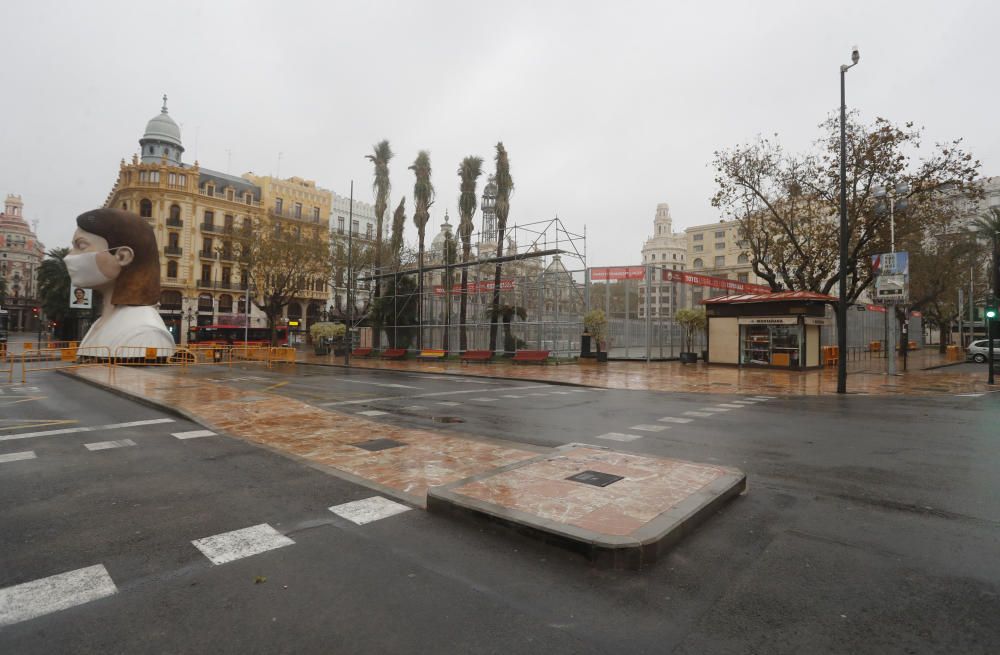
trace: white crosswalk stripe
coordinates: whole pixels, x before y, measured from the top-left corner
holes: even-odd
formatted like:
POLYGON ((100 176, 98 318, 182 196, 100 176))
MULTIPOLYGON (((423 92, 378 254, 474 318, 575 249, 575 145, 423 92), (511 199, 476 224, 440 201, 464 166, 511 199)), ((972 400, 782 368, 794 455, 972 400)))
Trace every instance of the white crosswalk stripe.
POLYGON ((595 438, 599 439, 616 441, 621 442, 628 442, 643 438, 639 435, 611 432, 601 435, 597 435, 595 438))
POLYGON ((89 451, 96 451, 120 448, 125 447, 132 447, 137 445, 132 439, 122 439, 122 440, 98 442, 83 444, 89 451))
POLYGON ((268 524, 265 523, 192 541, 191 543, 215 565, 219 565, 275 549, 295 544, 293 540, 280 533, 268 524))
POLYGON ((389 412, 378 410, 367 410, 365 411, 358 412, 359 415, 367 416, 371 417, 385 415, 389 413, 389 412))
POLYGON ((675 417, 671 416, 666 416, 656 419, 661 422, 673 423, 684 424, 689 423, 694 420, 690 418, 675 417))
POLYGON ((654 432, 660 432, 665 430, 670 429, 670 426, 662 425, 641 424, 639 425, 632 426, 628 429, 643 431, 654 432))
POLYGON ((104 566, 99 564, 54 575, 3 589, 0 589, 0 627, 14 624, 112 595, 119 591, 104 566))
POLYGON ((213 436, 217 434, 209 430, 195 430, 176 433, 171 433, 175 438, 183 440, 213 436))
POLYGON ((380 496, 374 496, 362 500, 354 501, 330 507, 329 511, 358 525, 362 525, 386 518, 412 509, 407 506, 380 496))
POLYGON ((722 403, 724 404, 720 404, 717 406, 721 408, 732 409, 739 409, 743 407, 742 405, 738 404, 726 403, 722 403))
POLYGON ((83 426, 71 428, 64 428, 37 432, 21 433, 5 435, 0 435, 0 441, 7 441, 38 437, 42 437, 93 431, 102 432, 108 430, 119 429, 174 422, 174 419, 166 418, 154 419, 87 427, 83 426))
POLYGON ((686 411, 682 413, 686 416, 690 416, 700 418, 704 418, 709 417, 714 415, 710 412, 698 411, 686 411))
POLYGON ((16 452, 12 453, 0 454, 0 463, 27 460, 36 458, 36 455, 34 451, 23 451, 21 452, 16 452))
POLYGON ((704 412, 716 413, 720 413, 729 411, 730 410, 718 407, 703 407, 698 410, 704 412))

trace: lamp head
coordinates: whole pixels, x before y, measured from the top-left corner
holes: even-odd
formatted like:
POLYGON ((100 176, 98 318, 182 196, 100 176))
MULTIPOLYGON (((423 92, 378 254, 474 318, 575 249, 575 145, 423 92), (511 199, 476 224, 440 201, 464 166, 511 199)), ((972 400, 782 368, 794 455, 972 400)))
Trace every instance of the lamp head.
POLYGON ((852 52, 851 56, 852 60, 852 65, 856 65, 858 63, 860 56, 858 47, 856 45, 852 47, 852 52))

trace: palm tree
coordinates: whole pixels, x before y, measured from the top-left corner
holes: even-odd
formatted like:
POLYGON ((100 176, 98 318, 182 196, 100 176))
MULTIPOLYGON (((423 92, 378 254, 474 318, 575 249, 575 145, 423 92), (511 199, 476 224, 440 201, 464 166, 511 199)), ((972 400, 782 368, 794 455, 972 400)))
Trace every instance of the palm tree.
MULTIPOLYGON (((442 348, 447 352, 450 350, 450 328, 451 314, 452 288, 454 284, 454 273, 452 268, 456 262, 457 258, 457 248, 455 240, 450 231, 445 233, 443 247, 443 263, 445 266, 443 280, 445 303, 445 308, 443 342, 442 348)), ((447 212, 445 221, 447 222, 447 212)))
POLYGON ((403 234, 406 220, 405 209, 405 196, 403 196, 394 213, 393 218, 391 234, 390 249, 393 259, 394 265, 399 266, 403 244, 403 234))
MULTIPOLYGON (((365 157, 374 164, 373 189, 375 193, 376 237, 376 243, 374 267, 376 275, 374 295, 376 298, 380 296, 381 282, 379 275, 381 271, 381 264, 383 219, 388 203, 390 188, 388 163, 394 157, 388 140, 382 140, 373 147, 373 153, 365 157)), ((380 331, 376 330, 373 336, 373 341, 376 348, 380 346, 380 331)))
POLYGON ((497 320, 502 321, 504 328, 504 351, 505 355, 512 355, 516 350, 517 344, 511 332, 511 326, 514 315, 523 321, 526 320, 527 313, 524 307, 515 305, 503 304, 489 310, 489 314, 495 325, 497 320))
POLYGON ((44 313, 48 319, 57 323, 57 335, 63 337, 74 336, 69 334, 70 327, 68 319, 72 318, 72 311, 69 306, 70 290, 71 284, 69 275, 63 258, 69 253, 69 248, 62 247, 53 249, 46 253, 46 258, 39 266, 37 273, 39 299, 44 313))
POLYGON ((998 251, 998 243, 1000 243, 1000 207, 989 207, 986 214, 973 221, 971 228, 975 233, 977 240, 982 239, 991 244, 992 257, 990 266, 991 278, 987 283, 993 285, 992 294, 1000 297, 1000 251, 998 251))
POLYGON ((414 195, 415 206, 413 219, 418 231, 418 268, 419 272, 418 295, 419 303, 418 308, 418 349, 423 347, 422 331, 423 325, 423 308, 424 302, 423 275, 425 232, 426 225, 429 219, 429 208, 433 204, 434 190, 430 180, 431 174, 431 166, 428 151, 420 150, 414 162, 409 168, 415 174, 414 195))
POLYGON ((468 270, 468 264, 471 254, 471 238, 474 227, 473 218, 477 205, 476 186, 478 177, 482 174, 483 159, 479 157, 469 156, 464 158, 458 170, 458 174, 461 180, 459 204, 460 218, 458 230, 462 243, 462 259, 463 265, 461 273, 460 324, 460 351, 464 352, 468 348, 467 337, 468 270))
POLYGON ((494 285, 491 314, 490 351, 495 352, 496 346, 498 323, 500 312, 500 297, 502 266, 500 260, 503 255, 504 234, 510 207, 509 198, 514 186, 510 173, 508 155, 502 143, 498 142, 496 146, 495 164, 496 164, 495 182, 497 189, 495 208, 497 227, 497 260, 495 268, 494 285))

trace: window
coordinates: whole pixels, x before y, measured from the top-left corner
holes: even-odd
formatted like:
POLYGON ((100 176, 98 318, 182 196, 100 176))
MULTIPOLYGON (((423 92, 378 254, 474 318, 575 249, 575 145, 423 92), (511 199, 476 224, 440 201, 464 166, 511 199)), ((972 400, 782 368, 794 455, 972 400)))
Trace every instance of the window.
POLYGON ((716 256, 714 262, 714 266, 717 268, 726 266, 725 265, 725 257, 724 255, 722 256, 716 256))
POLYGON ((170 259, 167 263, 166 274, 167 278, 177 278, 178 265, 176 260, 170 259))
MULTIPOLYGON (((203 283, 207 283, 211 281, 212 277, 212 269, 211 265, 203 265, 201 268, 201 280, 203 283)), ((199 306, 201 303, 199 300, 199 306)))
POLYGON ((248 192, 244 192, 244 199, 247 205, 251 205, 253 201, 253 195, 248 192))
POLYGON ((145 198, 140 201, 140 217, 152 217, 152 202, 148 199, 145 198))
POLYGON ((214 227, 214 212, 206 210, 204 213, 204 221, 205 227, 210 228, 214 227))
POLYGON ((231 201, 234 200, 234 190, 230 188, 231 189, 227 189, 226 193, 227 199, 231 201))
POLYGON ((240 275, 240 281, 243 288, 246 289, 248 285, 248 270, 242 269, 240 275))
POLYGON ((161 293, 160 306, 161 304, 161 309, 166 309, 181 310, 182 298, 180 291, 166 290, 161 293))
POLYGON ((200 294, 198 300, 198 311, 213 312, 213 300, 211 294, 200 294))
POLYGON ((675 253, 673 253, 672 259, 676 261, 677 259, 677 254, 675 253))
POLYGON ((371 223, 367 223, 366 226, 366 238, 370 240, 373 238, 373 226, 371 223))
POLYGON ((313 212, 312 214, 313 222, 319 222, 320 216, 320 208, 318 207, 313 207, 313 212))
POLYGON ((737 276, 737 281, 745 283, 749 282, 749 273, 738 273, 737 276))
POLYGON ((172 186, 175 186, 177 182, 175 173, 169 173, 168 178, 168 184, 172 186))
POLYGON ((703 252, 704 248, 705 247, 701 244, 697 244, 693 246, 694 253, 695 252, 703 252))
POLYGON ((358 234, 359 232, 359 221, 355 220, 353 221, 352 222, 351 229, 353 234, 358 234))
POLYGON ((741 240, 737 242, 737 246, 742 249, 746 249, 750 246, 747 240, 741 240))
POLYGON ((703 235, 702 233, 698 233, 693 235, 693 240, 696 241, 702 241, 703 239, 703 235))
POLYGON ((276 198, 275 201, 275 212, 280 214, 282 212, 283 206, 283 199, 281 198, 276 198))
POLYGON ((186 186, 186 175, 184 174, 178 174, 177 176, 177 180, 178 186, 186 186))
POLYGON ((213 238, 203 238, 203 247, 202 252, 208 254, 206 253, 211 253, 213 245, 213 238))
POLYGON ((172 221, 180 221, 181 208, 176 204, 172 204, 169 211, 169 219, 172 221))
POLYGON ((745 264, 749 263, 749 259, 747 254, 746 253, 742 253, 738 256, 737 263, 740 264, 745 264))
POLYGON ((717 250, 721 250, 725 249, 725 242, 720 241, 715 243, 715 249, 717 250))
POLYGON ((234 224, 234 215, 224 215, 224 225, 226 233, 232 232, 234 224))
POLYGON ((230 283, 231 277, 231 267, 226 266, 221 269, 221 281, 226 284, 230 283))
POLYGON ((127 211, 128 210, 128 206, 127 202, 122 202, 122 207, 121 207, 123 211, 127 211))
POLYGON ((298 201, 295 205, 294 210, 294 214, 295 218, 301 218, 302 216, 302 204, 298 201))
POLYGON ((715 238, 718 239, 724 239, 725 237, 725 231, 716 231, 715 234, 715 238))
POLYGON ((179 233, 175 232, 168 232, 168 247, 175 248, 179 247, 179 233))
POLYGON ((339 234, 343 234, 345 229, 345 217, 338 217, 337 224, 337 229, 339 234))
POLYGON ((232 313, 233 307, 233 299, 231 295, 227 294, 223 294, 219 296, 219 313, 232 313))
POLYGON ((699 269, 698 268, 703 268, 703 260, 700 258, 696 258, 693 262, 693 268, 699 269))
POLYGON ((159 171, 150 171, 149 176, 150 182, 153 183, 159 183, 160 178, 160 174, 159 171))

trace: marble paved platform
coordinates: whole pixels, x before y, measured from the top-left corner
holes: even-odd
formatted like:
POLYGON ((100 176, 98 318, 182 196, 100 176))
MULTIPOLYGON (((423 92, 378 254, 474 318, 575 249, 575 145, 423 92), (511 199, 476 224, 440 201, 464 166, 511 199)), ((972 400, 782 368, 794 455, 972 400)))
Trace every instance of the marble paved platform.
POLYGON ((735 469, 680 460, 623 453, 597 446, 573 443, 538 457, 428 490, 428 510, 495 521, 580 552, 597 563, 617 568, 639 569, 655 561, 659 555, 728 500, 746 489, 746 474, 735 469), (594 479, 604 487, 576 480, 581 475, 594 479), (593 474, 606 474, 603 480, 593 474))
POLYGON ((599 446, 571 445, 552 450, 490 439, 403 428, 351 414, 318 408, 285 396, 262 392, 250 394, 223 385, 200 382, 173 369, 116 368, 83 368, 65 373, 139 400, 177 412, 213 430, 244 439, 415 505, 447 513, 489 517, 580 552, 598 563, 621 568, 642 568, 725 501, 745 489, 745 474, 725 467, 617 452, 599 446), (599 487, 565 478, 593 473, 610 475, 608 486, 599 487))

